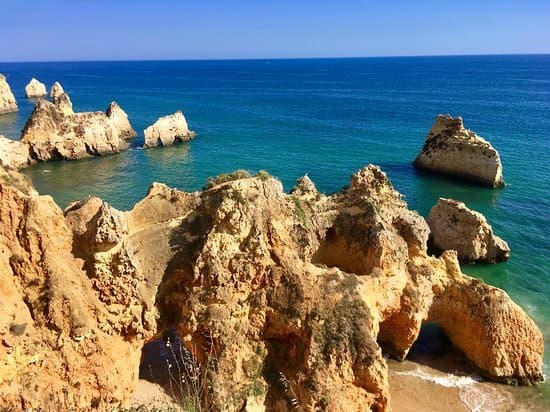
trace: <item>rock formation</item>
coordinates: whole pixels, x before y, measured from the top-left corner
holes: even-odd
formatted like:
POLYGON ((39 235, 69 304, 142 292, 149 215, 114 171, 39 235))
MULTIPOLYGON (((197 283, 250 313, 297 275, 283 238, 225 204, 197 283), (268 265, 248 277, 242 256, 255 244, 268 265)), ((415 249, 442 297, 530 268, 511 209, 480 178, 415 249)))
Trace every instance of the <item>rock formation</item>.
POLYGON ((52 102, 63 114, 68 115, 74 114, 72 103, 68 94, 64 90, 59 82, 55 82, 52 86, 50 92, 50 97, 52 102))
POLYGON ((10 139, 0 134, 0 166, 10 169, 20 169, 29 166, 31 161, 29 146, 23 142, 10 139))
POLYGON ((47 93, 46 86, 35 78, 32 78, 30 82, 26 85, 25 89, 25 93, 27 98, 38 98, 42 97, 47 96, 47 93))
POLYGON ((106 115, 118 131, 120 136, 126 139, 135 138, 137 134, 130 124, 128 117, 126 113, 117 103, 113 101, 108 107, 106 111, 106 115))
POLYGON ((195 137, 195 132, 189 130, 187 122, 182 112, 178 110, 173 114, 159 118, 154 124, 148 127, 144 130, 145 138, 144 147, 154 147, 160 145, 165 146, 170 145, 176 142, 181 142, 190 140, 195 137))
POLYGON ((15 98, 7 81, 5 76, 0 73, 0 114, 12 112, 17 112, 18 108, 15 98))
POLYGON ((126 140, 136 135, 129 122, 126 113, 114 102, 110 104, 106 112, 90 112, 74 113, 70 98, 64 91, 60 84, 56 82, 52 87, 51 93, 52 103, 42 99, 37 103, 22 132, 21 141, 29 146, 31 155, 31 161, 46 161, 56 159, 64 159, 68 160, 79 159, 91 156, 115 153, 127 148, 128 144, 126 140))
POLYGON ((492 145, 474 132, 464 128, 461 117, 453 118, 449 115, 437 115, 434 124, 428 134, 422 150, 414 161, 414 165, 419 168, 425 170, 467 180, 487 186, 494 187, 504 187, 504 182, 502 172, 502 167, 499 154, 492 145))
POLYGON ((199 364, 200 398, 212 410, 236 411, 260 405, 268 410, 286 410, 298 402, 306 410, 389 410, 388 372, 381 347, 397 358, 404 358, 418 336, 423 320, 439 322, 452 342, 488 376, 501 382, 533 383, 541 380, 543 336, 531 319, 503 291, 461 274, 455 251, 447 251, 439 258, 427 256, 428 225, 417 213, 410 210, 379 168, 370 165, 354 174, 349 188, 328 197, 317 192, 306 178, 292 194, 284 194, 281 182, 264 174, 236 180, 227 179, 203 192, 186 193, 155 183, 133 210, 121 213, 96 197, 71 204, 63 213, 48 196, 38 196, 19 174, 10 171, 0 174, 0 312, 0 408, 36 408, 57 405, 67 408, 110 410, 128 397, 136 382, 141 349, 146 341, 169 330, 177 335, 199 364))
POLYGON ((494 234, 492 228, 481 213, 471 210, 462 202, 456 200, 440 198, 430 211, 427 221, 431 231, 430 239, 433 247, 438 251, 449 250, 456 250, 460 261, 464 263, 479 262, 495 263, 508 260, 510 251, 507 243, 499 237, 494 234))

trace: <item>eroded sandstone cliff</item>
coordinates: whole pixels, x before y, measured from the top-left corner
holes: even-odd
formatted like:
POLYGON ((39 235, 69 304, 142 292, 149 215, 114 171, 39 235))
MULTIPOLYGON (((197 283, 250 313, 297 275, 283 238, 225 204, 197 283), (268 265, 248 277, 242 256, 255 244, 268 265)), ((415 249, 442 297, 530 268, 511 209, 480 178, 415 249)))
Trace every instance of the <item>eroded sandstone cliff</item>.
POLYGON ((426 138, 423 148, 414 161, 414 165, 421 169, 449 176, 467 180, 490 187, 504 187, 504 182, 500 157, 495 148, 487 141, 472 131, 465 129, 461 117, 454 118, 449 115, 438 115, 426 138))
POLYGON ((418 336, 423 320, 439 322, 452 342, 490 378, 506 382, 533 383, 541 380, 542 335, 531 319, 503 291, 461 274, 455 252, 444 252, 439 259, 427 255, 428 224, 416 213, 411 211, 378 167, 369 166, 353 174, 349 188, 329 197, 318 192, 309 178, 303 177, 292 194, 285 194, 279 181, 263 173, 249 178, 212 180, 210 189, 189 194, 154 183, 147 196, 130 211, 121 213, 96 197, 73 203, 63 213, 48 196, 39 196, 13 171, 0 178, 0 298, 9 303, 0 307, 0 371, 0 406, 36 407, 61 400, 64 407, 105 409, 125 400, 136 383, 141 345, 159 332, 174 329, 200 366, 200 380, 206 382, 199 396, 214 410, 239 410, 253 406, 281 412, 298 402, 304 410, 390 410, 387 367, 381 348, 398 358, 404 358, 418 336), (50 399, 52 392, 63 399, 50 399))
POLYGON ((0 114, 14 112, 18 110, 17 102, 7 81, 6 77, 0 73, 0 114))

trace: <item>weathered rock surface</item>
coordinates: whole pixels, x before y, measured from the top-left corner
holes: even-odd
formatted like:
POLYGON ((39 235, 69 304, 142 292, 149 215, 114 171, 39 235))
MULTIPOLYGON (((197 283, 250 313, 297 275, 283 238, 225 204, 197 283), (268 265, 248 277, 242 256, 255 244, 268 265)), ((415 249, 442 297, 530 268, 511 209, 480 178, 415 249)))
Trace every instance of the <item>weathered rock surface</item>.
POLYGON ((30 82, 26 85, 25 89, 25 93, 27 98, 37 98, 47 96, 47 91, 46 86, 35 78, 32 78, 30 82))
POLYGON ((431 230, 430 238, 432 245, 436 251, 451 250, 456 250, 460 261, 464 263, 480 262, 493 263, 505 261, 509 258, 510 249, 505 241, 494 234, 492 228, 481 213, 471 210, 462 202, 456 200, 440 198, 432 208, 427 220, 431 230))
POLYGON ((106 111, 106 115, 118 131, 120 136, 126 139, 129 139, 137 136, 136 131, 132 127, 130 123, 127 115, 125 111, 115 102, 111 102, 106 111))
POLYGON ((19 111, 16 100, 13 94, 5 76, 0 73, 0 114, 19 111))
POLYGON ((189 130, 187 122, 182 112, 178 110, 173 114, 159 118, 154 124, 146 128, 144 132, 145 138, 144 147, 154 147, 160 145, 165 146, 170 145, 176 142, 181 142, 190 140, 195 137, 195 132, 189 130))
POLYGON ((438 115, 426 138, 423 148, 415 160, 414 165, 421 169, 467 180, 487 186, 494 187, 504 187, 504 182, 502 171, 502 166, 499 154, 490 143, 472 131, 465 129, 461 117, 453 118, 449 115, 438 115))
POLYGON ((200 365, 201 398, 212 410, 236 411, 260 406, 273 411, 287 410, 295 399, 306 410, 389 410, 388 372, 381 348, 402 359, 416 339, 424 320, 439 322, 453 343, 490 377, 505 382, 532 383, 541 380, 542 335, 531 319, 502 291, 461 274, 455 252, 444 252, 440 258, 427 256, 428 225, 417 213, 410 210, 379 169, 370 165, 353 175, 349 189, 330 196, 314 193, 312 185, 304 178, 291 196, 284 193, 280 181, 265 176, 226 181, 202 192, 186 193, 154 183, 147 196, 128 212, 119 212, 96 197, 69 205, 64 215, 49 197, 23 192, 9 183, 18 179, 0 179, 0 299, 7 304, 0 305, 0 407, 38 407, 63 398, 65 407, 106 409, 127 398, 136 382, 140 350, 146 340, 169 329, 176 332, 200 365))
POLYGON ((0 409, 5 410, 107 410, 111 404, 125 398, 137 378, 141 337, 133 336, 127 331, 118 330, 123 323, 109 307, 102 303, 87 274, 83 269, 83 261, 73 255, 73 236, 66 223, 62 212, 49 196, 38 196, 17 172, 1 172, 0 177, 0 304, 0 409))
POLYGON ((126 113, 114 102, 110 104, 106 112, 90 112, 74 113, 69 96, 64 91, 60 84, 56 82, 52 87, 51 93, 52 103, 45 100, 38 101, 22 132, 21 141, 29 145, 32 162, 64 159, 69 160, 79 159, 92 156, 116 153, 128 147, 127 139, 135 136, 135 132, 130 125, 126 113))
POLYGON ((16 141, 8 138, 0 134, 0 166, 11 169, 20 169, 30 165, 30 150, 28 145, 20 141, 16 141))
POLYGON ((59 82, 55 82, 52 86, 50 92, 50 97, 52 102, 63 114, 68 115, 74 114, 73 108, 72 106, 72 102, 68 94, 64 90, 59 82))

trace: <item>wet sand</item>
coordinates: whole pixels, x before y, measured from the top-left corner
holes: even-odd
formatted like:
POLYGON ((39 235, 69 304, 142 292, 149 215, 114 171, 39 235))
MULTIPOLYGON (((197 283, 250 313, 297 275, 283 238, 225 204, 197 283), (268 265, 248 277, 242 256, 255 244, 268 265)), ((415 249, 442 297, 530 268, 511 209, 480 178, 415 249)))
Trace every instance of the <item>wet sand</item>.
POLYGON ((411 361, 398 362, 394 360, 388 359, 391 402, 393 412, 432 412, 436 411, 453 412, 542 412, 550 410, 540 395, 535 397, 535 387, 516 387, 485 381, 478 381, 467 376, 437 369, 422 363, 418 363, 411 361))

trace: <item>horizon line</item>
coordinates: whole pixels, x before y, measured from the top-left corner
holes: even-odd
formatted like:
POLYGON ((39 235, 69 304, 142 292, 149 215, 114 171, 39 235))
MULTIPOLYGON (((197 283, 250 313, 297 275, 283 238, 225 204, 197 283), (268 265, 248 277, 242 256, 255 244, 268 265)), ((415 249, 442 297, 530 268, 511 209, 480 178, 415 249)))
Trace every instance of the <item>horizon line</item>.
POLYGON ((437 57, 459 57, 508 56, 549 56, 550 52, 537 52, 535 53, 490 53, 458 54, 430 54, 408 55, 399 55, 357 56, 323 56, 301 57, 257 57, 241 58, 237 57, 223 58, 177 58, 137 59, 106 59, 56 60, 32 60, 10 61, 0 61, 0 64, 21 64, 44 63, 68 63, 121 62, 190 62, 213 61, 254 61, 277 60, 314 60, 347 59, 374 59, 397 58, 414 58, 437 57))

